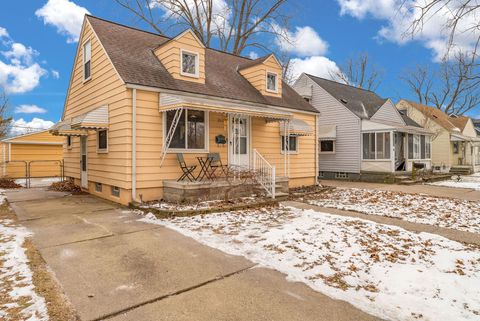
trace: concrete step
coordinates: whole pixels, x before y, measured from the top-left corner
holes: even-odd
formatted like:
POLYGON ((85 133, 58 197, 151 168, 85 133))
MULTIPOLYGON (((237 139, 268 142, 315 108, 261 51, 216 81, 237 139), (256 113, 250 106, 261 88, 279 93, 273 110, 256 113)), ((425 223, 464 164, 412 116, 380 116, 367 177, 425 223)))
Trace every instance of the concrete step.
POLYGON ((286 199, 289 197, 289 193, 281 192, 276 192, 275 197, 277 200, 281 200, 286 199))

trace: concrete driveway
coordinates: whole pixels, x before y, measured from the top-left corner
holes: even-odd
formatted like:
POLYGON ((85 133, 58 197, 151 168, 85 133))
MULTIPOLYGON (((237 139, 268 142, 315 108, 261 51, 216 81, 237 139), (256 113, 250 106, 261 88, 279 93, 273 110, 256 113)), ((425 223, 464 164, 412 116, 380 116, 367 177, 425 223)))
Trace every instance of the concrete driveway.
POLYGON ((68 196, 62 193, 50 192, 40 189, 9 191, 7 197, 22 223, 34 232, 33 241, 63 287, 66 294, 77 310, 82 320, 140 320, 144 321, 171 320, 227 320, 232 321, 239 320, 323 320, 334 321, 353 320, 357 321, 378 319, 364 313, 345 302, 334 300, 311 289, 300 283, 288 282, 283 274, 268 269, 258 268, 242 257, 232 256, 200 244, 191 239, 166 228, 137 221, 138 217, 129 211, 114 204, 89 196, 68 196))

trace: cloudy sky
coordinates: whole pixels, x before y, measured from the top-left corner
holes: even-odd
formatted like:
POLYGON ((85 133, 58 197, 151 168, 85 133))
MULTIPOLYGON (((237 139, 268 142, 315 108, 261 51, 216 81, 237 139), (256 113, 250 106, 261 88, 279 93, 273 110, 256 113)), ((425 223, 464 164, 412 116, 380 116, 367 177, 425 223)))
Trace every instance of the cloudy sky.
MULTIPOLYGON (((287 44, 279 39, 265 38, 267 46, 288 52, 293 58, 296 73, 307 72, 321 76, 326 76, 349 57, 362 52, 368 52, 373 62, 384 70, 384 79, 377 91, 382 97, 390 97, 395 101, 401 98, 414 98, 399 77, 402 73, 418 64, 428 64, 434 68, 446 50, 446 33, 442 31, 442 18, 432 19, 425 27, 423 33, 413 39, 404 37, 405 27, 409 24, 408 15, 399 15, 398 4, 402 0, 290 0, 288 11, 293 15, 289 30, 283 30, 295 42, 287 44)), ((0 13, 0 85, 7 89, 11 107, 9 111, 15 121, 14 133, 20 133, 27 128, 47 128, 60 119, 81 25, 85 13, 145 29, 149 28, 132 18, 126 11, 109 0, 28 0, 24 1, 4 1, 0 13)), ((466 49, 472 43, 473 37, 464 36, 458 44, 466 49)), ((263 51, 247 49, 243 55, 254 57, 265 54, 263 51)), ((470 112, 471 116, 480 116, 480 107, 470 112)), ((221 10, 225 0, 215 0, 221 10)))

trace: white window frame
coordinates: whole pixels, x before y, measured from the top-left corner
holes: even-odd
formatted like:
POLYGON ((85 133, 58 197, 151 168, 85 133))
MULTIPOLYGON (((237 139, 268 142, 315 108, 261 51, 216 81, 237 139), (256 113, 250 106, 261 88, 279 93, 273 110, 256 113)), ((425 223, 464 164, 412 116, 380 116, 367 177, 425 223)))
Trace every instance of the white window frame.
POLYGON ((266 71, 265 79, 265 83, 266 87, 265 87, 267 92, 276 93, 278 93, 278 73, 271 71, 266 71), (268 88, 268 75, 270 74, 275 76, 275 89, 273 90, 268 88))
POLYGON ((89 81, 92 77, 92 44, 90 39, 89 39, 85 41, 82 46, 82 76, 83 82, 85 82, 89 81), (88 43, 90 47, 90 58, 89 60, 85 60, 85 48, 88 43), (85 64, 88 62, 90 62, 90 73, 88 78, 85 78, 85 64))
POLYGON ((108 153, 109 141, 109 133, 107 129, 100 129, 102 130, 97 130, 96 135, 96 149, 97 153, 108 153), (102 150, 99 146, 100 141, 99 138, 99 133, 103 131, 107 132, 106 133, 106 141, 107 139, 106 146, 107 144, 106 148, 102 148, 102 150))
MULTIPOLYGON (((168 148, 167 153, 205 153, 209 152, 209 111, 196 109, 192 108, 184 108, 185 112, 185 120, 187 123, 187 116, 188 110, 202 111, 205 115, 205 145, 204 143, 205 148, 203 149, 176 148, 168 148)), ((165 138, 167 134, 169 128, 167 128, 167 122, 166 111, 163 115, 163 144, 165 144, 165 138)), ((189 136, 185 135, 185 139, 187 140, 189 136)), ((187 146, 187 141, 184 145, 187 146)))
POLYGON ((72 140, 73 136, 66 136, 66 146, 68 150, 72 149, 73 144, 72 140))
POLYGON ((421 142, 420 135, 414 134, 413 137, 413 145, 412 143, 413 151, 413 159, 415 160, 419 160, 421 156, 421 142))
POLYGON ((320 139, 319 149, 319 153, 324 154, 335 154, 336 152, 336 140, 330 139, 320 139), (332 141, 333 143, 333 151, 322 151, 321 148, 321 142, 324 141, 332 141))
MULTIPOLYGON (((361 157, 362 161, 381 162, 392 161, 390 160, 394 159, 394 153, 392 156, 392 146, 393 142, 392 137, 393 136, 390 131, 370 131, 368 132, 361 132, 361 157), (382 133, 384 134, 383 145, 385 148, 385 135, 390 135, 389 146, 389 151, 390 157, 388 158, 377 158, 377 134, 380 134, 378 133, 382 133), (364 158, 363 153, 364 144, 363 139, 363 134, 373 134, 374 136, 374 154, 375 158, 370 159, 368 158, 364 158)), ((384 155, 385 153, 386 149, 385 151, 384 149, 384 155)))
POLYGON ((180 51, 180 74, 183 76, 197 78, 199 78, 199 54, 200 53, 182 49, 180 51), (186 54, 195 56, 195 73, 191 74, 192 73, 184 72, 183 69, 183 56, 184 52, 186 54))
MULTIPOLYGON (((299 136, 297 135, 289 135, 290 138, 295 138, 296 142, 295 147, 296 145, 296 149, 294 150, 288 150, 288 154, 298 154, 299 148, 299 136)), ((284 150, 282 145, 283 145, 285 140, 285 136, 283 135, 281 135, 281 140, 280 147, 282 156, 284 153, 285 155, 285 150, 284 150)), ((290 145, 289 141, 288 144, 290 145)))

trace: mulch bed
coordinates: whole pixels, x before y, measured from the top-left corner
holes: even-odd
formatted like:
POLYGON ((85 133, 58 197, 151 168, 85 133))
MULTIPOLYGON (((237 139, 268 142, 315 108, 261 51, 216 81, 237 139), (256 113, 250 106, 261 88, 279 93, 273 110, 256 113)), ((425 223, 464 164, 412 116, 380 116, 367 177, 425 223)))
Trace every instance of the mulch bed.
POLYGON ((4 178, 0 178, 0 188, 5 189, 15 189, 22 188, 22 186, 16 183, 14 179, 12 178, 2 177, 4 178))

